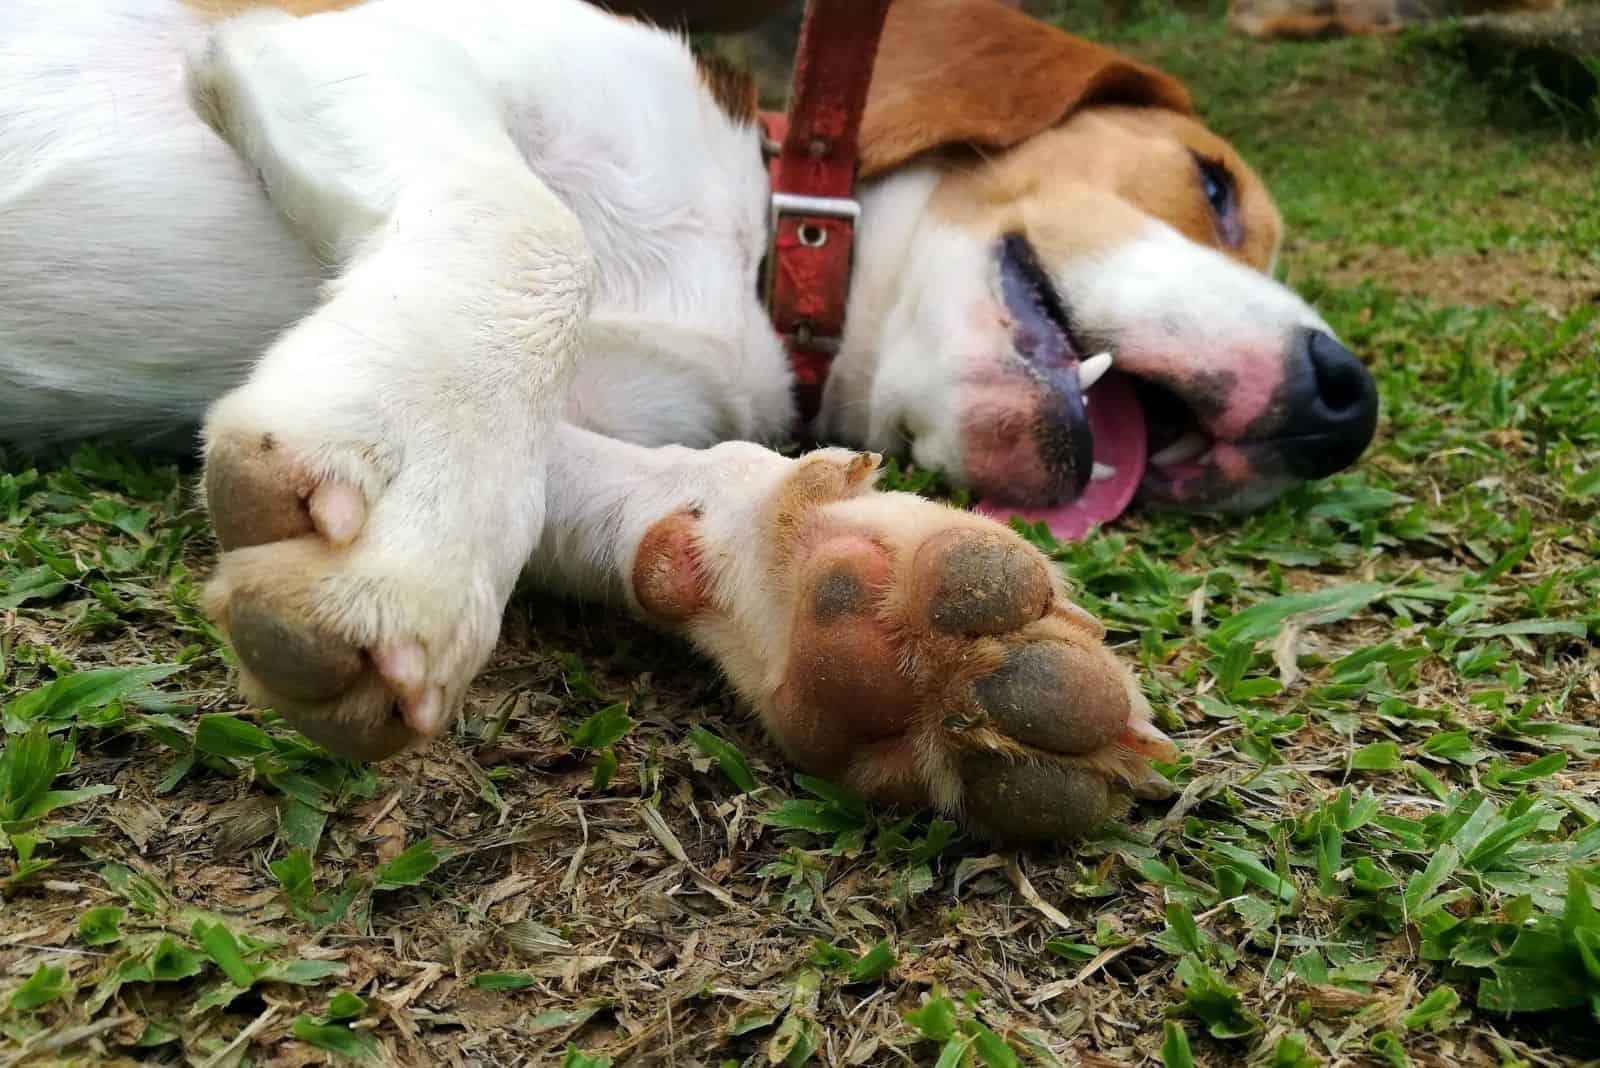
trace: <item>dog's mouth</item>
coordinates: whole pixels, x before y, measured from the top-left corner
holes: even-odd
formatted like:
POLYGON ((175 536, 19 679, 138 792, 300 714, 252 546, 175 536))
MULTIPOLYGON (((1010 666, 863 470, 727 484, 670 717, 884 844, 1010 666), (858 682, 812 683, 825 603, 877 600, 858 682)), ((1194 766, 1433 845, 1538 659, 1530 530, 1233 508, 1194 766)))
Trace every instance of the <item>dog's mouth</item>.
POLYGON ((1088 343, 1075 328, 1069 310, 1026 238, 1015 234, 1003 238, 998 249, 998 290, 1011 318, 1014 349, 1047 398, 1034 432, 1051 471, 1055 499, 1042 508, 1010 498, 1004 487, 987 487, 977 509, 1002 520, 1018 514, 1030 522, 1044 521, 1055 536, 1068 541, 1083 537, 1091 528, 1115 520, 1127 511, 1142 488, 1166 497, 1172 488, 1203 477, 1208 472, 1214 440, 1202 430, 1187 405, 1173 392, 1115 368, 1115 353, 1088 343))

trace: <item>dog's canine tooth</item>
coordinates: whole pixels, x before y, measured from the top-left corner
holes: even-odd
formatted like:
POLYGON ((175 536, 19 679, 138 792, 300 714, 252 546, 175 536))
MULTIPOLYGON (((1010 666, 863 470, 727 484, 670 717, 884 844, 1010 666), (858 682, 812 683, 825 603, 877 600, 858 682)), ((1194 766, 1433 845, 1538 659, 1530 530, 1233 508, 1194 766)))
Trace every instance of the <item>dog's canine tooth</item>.
POLYGON ((1195 431, 1189 431, 1173 443, 1150 457, 1149 462, 1155 465, 1169 465, 1194 460, 1210 452, 1209 441, 1205 435, 1195 431))
POLYGON ((1091 481, 1105 481, 1115 477, 1117 472, 1116 467, 1098 462, 1094 462, 1092 470, 1091 477, 1091 481))
POLYGON ((1080 362, 1078 370, 1080 392, 1087 392, 1112 366, 1113 358, 1110 352, 1102 352, 1080 362))

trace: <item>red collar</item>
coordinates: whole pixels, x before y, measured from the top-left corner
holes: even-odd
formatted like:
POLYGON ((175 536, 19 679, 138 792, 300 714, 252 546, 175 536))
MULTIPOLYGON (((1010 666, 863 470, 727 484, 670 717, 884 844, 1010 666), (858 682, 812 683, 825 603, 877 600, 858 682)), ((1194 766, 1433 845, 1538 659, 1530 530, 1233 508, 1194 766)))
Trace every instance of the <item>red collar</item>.
POLYGON ((873 63, 889 0, 809 0, 795 59, 788 115, 762 114, 769 149, 771 194, 765 276, 766 302, 773 324, 783 338, 795 378, 795 393, 803 428, 808 426, 819 411, 825 381, 842 339, 850 284, 854 233, 859 207, 853 195, 860 129, 873 63))

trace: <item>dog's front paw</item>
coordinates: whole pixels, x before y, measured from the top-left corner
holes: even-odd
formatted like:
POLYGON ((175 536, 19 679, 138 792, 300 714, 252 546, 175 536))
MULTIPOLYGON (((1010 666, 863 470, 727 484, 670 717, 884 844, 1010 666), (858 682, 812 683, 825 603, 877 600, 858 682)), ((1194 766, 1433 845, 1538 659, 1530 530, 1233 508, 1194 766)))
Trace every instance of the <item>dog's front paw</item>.
POLYGON ((230 640, 240 664, 240 689, 251 702, 273 708, 308 736, 338 753, 378 760, 444 729, 497 639, 503 609, 538 531, 542 510, 542 471, 497 460, 495 467, 446 432, 408 438, 403 428, 330 410, 319 414, 265 405, 249 385, 220 403, 208 422, 204 481, 208 508, 223 554, 205 590, 204 607, 230 640))
MULTIPOLYGON (((1175 746, 1152 724, 1150 711, 1127 669, 1103 646, 1103 626, 1068 600, 1055 568, 1032 546, 994 522, 905 494, 871 491, 871 461, 826 454, 800 463, 753 527, 766 560, 763 587, 718 587, 716 546, 699 545, 694 563, 712 594, 731 599, 697 614, 688 627, 756 706, 777 741, 797 764, 810 771, 840 780, 879 800, 933 805, 992 838, 1037 840, 1076 837, 1106 818, 1116 789, 1160 796, 1170 789, 1148 762, 1175 756, 1175 746)), ((635 567, 636 578, 660 569, 635 567)))

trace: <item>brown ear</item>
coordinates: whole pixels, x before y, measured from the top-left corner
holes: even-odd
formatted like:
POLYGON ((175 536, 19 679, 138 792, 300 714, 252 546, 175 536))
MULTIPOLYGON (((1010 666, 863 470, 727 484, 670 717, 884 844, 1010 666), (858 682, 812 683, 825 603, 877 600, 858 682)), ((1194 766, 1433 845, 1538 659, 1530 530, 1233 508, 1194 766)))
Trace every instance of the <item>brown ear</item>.
POLYGON ((931 150, 957 145, 996 149, 1007 148, 1059 123, 1080 108, 1098 104, 1144 105, 1191 113, 1190 94, 1173 78, 1102 47, 1072 36, 1027 15, 1003 0, 895 0, 889 11, 873 75, 861 135, 861 176, 870 178, 931 150))

